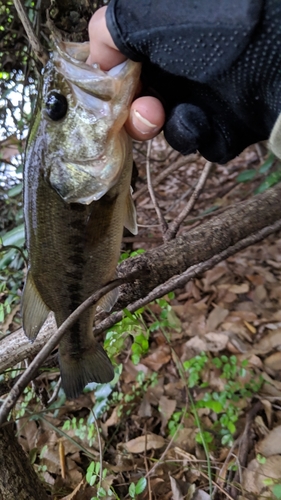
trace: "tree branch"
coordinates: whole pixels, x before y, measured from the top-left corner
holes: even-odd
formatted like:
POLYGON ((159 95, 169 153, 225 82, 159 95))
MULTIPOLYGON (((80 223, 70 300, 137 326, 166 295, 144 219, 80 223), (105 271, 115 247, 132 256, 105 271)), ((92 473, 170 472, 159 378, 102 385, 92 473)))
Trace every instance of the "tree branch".
MULTIPOLYGON (((98 335, 121 319, 123 307, 128 307, 131 311, 173 289, 181 286, 193 277, 214 266, 217 262, 279 230, 281 223, 280 203, 281 195, 281 183, 275 187, 247 201, 230 208, 222 214, 214 216, 200 226, 185 233, 174 240, 144 254, 125 261, 118 266, 119 275, 123 276, 132 271, 136 271, 138 276, 133 286, 129 284, 121 286, 120 297, 115 307, 118 312, 111 315, 96 326, 94 334, 98 335), (145 269, 145 277, 141 276, 145 269)), ((55 331, 55 324, 51 316, 41 330, 33 344, 28 341, 21 329, 0 341, 0 373, 26 358, 35 356, 55 331)))
POLYGON ((49 58, 48 52, 44 48, 39 41, 34 33, 33 28, 27 15, 22 5, 20 0, 13 0, 14 5, 16 9, 21 22, 22 22, 32 49, 35 55, 41 62, 43 66, 48 62, 49 58))

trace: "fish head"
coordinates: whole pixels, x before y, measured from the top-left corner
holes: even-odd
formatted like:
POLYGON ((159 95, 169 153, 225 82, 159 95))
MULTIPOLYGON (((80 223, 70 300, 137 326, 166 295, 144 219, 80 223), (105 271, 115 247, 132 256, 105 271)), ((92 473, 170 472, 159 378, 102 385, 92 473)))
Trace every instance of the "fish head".
POLYGON ((85 62, 89 54, 89 42, 81 44, 59 41, 55 39, 55 47, 51 58, 44 69, 41 116, 45 144, 44 151, 44 174, 50 184, 67 203, 80 203, 87 204, 99 199, 114 186, 120 176, 130 148, 130 142, 123 126, 128 116, 130 104, 133 98, 140 76, 140 64, 128 60, 107 72, 101 70, 98 64, 89 65, 85 62))

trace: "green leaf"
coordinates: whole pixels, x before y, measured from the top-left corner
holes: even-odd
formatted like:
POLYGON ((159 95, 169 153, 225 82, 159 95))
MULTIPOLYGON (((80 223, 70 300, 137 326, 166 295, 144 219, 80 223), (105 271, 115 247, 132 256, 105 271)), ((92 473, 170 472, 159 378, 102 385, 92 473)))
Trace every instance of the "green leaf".
POLYGON ((262 174, 266 173, 272 166, 276 158, 275 157, 273 153, 270 153, 268 157, 265 161, 258 169, 258 171, 262 174))
POLYGON ((229 421, 227 425, 227 427, 231 434, 234 434, 236 430, 236 426, 232 423, 234 422, 229 421))
POLYGON ((13 197, 18 195, 22 192, 23 188, 23 183, 20 183, 16 185, 8 190, 8 193, 7 193, 9 197, 13 197))
POLYGON ((132 361, 134 365, 138 365, 138 364, 140 361, 140 355, 138 354, 133 354, 131 357, 132 361))
POLYGON ((281 179, 281 170, 280 170, 276 172, 273 172, 267 176, 267 177, 264 182, 262 182, 258 188, 254 191, 254 194, 258 194, 263 192, 274 185, 278 183, 281 179))
POLYGON ((274 495, 275 495, 278 500, 281 499, 281 484, 275 484, 277 485, 273 486, 272 491, 274 495))
POLYGON ((133 483, 131 483, 129 489, 129 494, 133 500, 135 497, 135 489, 136 491, 135 484, 133 483))
POLYGON ((87 470, 86 476, 86 480, 90 485, 91 480, 93 476, 93 474, 95 470, 95 462, 92 461, 89 466, 87 470))
POLYGON ((207 401, 204 405, 204 407, 209 408, 215 412, 216 413, 220 413, 222 412, 224 408, 220 401, 213 400, 209 400, 211 401, 207 401))
POLYGON ((251 180, 255 177, 256 173, 257 173, 255 169, 250 169, 242 172, 236 177, 236 181, 239 182, 247 182, 251 180))
POLYGON ((133 317, 133 314, 127 309, 125 307, 123 311, 127 318, 128 317, 131 321, 136 322, 136 319, 134 315, 133 317))
POLYGON ((145 489, 147 484, 147 481, 145 477, 141 478, 140 478, 135 487, 135 492, 137 495, 142 493, 145 489))

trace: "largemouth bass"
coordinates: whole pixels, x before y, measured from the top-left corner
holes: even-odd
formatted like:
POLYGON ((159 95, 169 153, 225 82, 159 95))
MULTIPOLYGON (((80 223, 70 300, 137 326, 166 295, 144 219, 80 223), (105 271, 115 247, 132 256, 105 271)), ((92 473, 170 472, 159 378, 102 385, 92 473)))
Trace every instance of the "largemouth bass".
MULTIPOLYGON (((29 266, 22 301, 23 329, 31 341, 35 338, 50 311, 54 312, 58 327, 87 298, 114 277, 119 256, 124 225, 135 235, 137 231, 135 210, 131 196, 130 185, 132 166, 132 150, 131 141, 123 127, 140 76, 140 64, 128 61, 107 72, 101 71, 97 65, 89 66, 85 62, 89 53, 89 43, 77 44, 55 41, 55 50, 44 71, 43 84, 39 97, 36 117, 28 140, 24 176, 24 208, 27 246, 29 255, 29 266)), ((59 346, 59 360, 63 387, 67 397, 72 398, 80 394, 86 384, 93 381, 102 383, 109 382, 114 376, 113 367, 104 350, 93 337, 93 324, 96 307, 83 314, 64 336, 59 346)), ((119 294, 114 290, 100 304, 107 312, 111 309, 119 294)))

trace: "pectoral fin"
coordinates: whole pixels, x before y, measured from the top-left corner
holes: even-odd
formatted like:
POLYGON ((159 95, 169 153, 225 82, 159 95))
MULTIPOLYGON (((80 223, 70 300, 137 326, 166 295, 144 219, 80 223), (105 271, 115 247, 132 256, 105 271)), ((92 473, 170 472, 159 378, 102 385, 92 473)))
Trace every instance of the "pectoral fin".
POLYGON ((126 207, 125 217, 124 226, 135 236, 138 232, 137 222, 136 215, 136 211, 134 203, 132 197, 132 189, 131 187, 127 198, 126 207))
POLYGON ((23 293, 21 308, 22 315, 23 321, 23 328, 26 335, 30 340, 34 340, 46 319, 50 311, 49 309, 43 301, 35 285, 30 271, 28 271, 24 288, 23 293))

